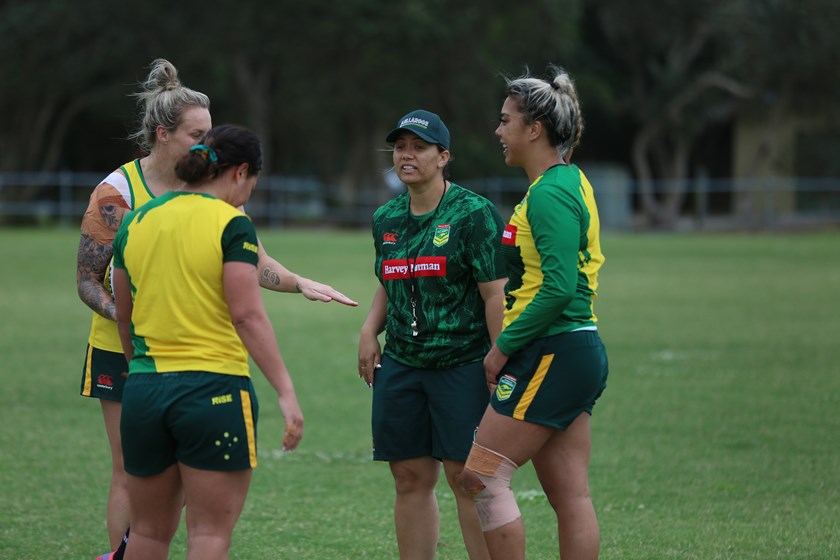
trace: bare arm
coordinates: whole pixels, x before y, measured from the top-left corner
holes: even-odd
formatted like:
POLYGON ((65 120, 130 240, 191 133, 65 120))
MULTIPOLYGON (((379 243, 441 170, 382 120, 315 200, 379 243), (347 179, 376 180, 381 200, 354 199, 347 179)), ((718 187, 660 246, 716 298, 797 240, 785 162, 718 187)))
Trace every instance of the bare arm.
POLYGON ((247 263, 239 262, 226 262, 223 271, 223 281, 225 296, 234 327, 252 358, 277 393, 279 403, 286 425, 283 440, 283 449, 292 450, 298 446, 303 434, 303 417, 290 376, 277 344, 274 331, 263 306, 255 267, 247 263))
POLYGON ((95 312, 110 320, 116 320, 116 311, 112 295, 104 286, 105 274, 113 254, 112 244, 114 236, 120 225, 128 207, 120 194, 110 184, 102 183, 92 193, 88 207, 82 219, 81 234, 77 255, 77 289, 80 299, 95 312))
POLYGON ((104 286, 104 277, 112 255, 112 248, 110 244, 106 245, 98 243, 88 235, 82 233, 77 253, 77 289, 80 299, 95 312, 108 319, 116 320, 116 312, 113 298, 109 292, 104 286))
POLYGON ((381 346, 377 337, 385 328, 387 301, 387 295, 383 286, 379 285, 375 293, 370 310, 360 331, 358 365, 358 372, 368 385, 372 386, 375 375, 375 369, 379 367, 381 359, 381 346))
POLYGON ((301 293, 309 300, 326 302, 335 301, 346 305, 355 307, 359 304, 328 285, 320 283, 293 273, 267 254, 261 242, 258 242, 259 252, 258 270, 260 286, 270 290, 289 293, 301 293))
POLYGON ((507 279, 506 278, 488 282, 478 283, 480 293, 485 305, 485 317, 490 338, 491 343, 494 343, 502 328, 504 312, 504 300, 505 302, 504 287, 507 279))
POLYGON ((507 279, 500 279, 495 281, 478 284, 480 292, 485 304, 485 316, 489 335, 492 346, 490 351, 485 358, 484 363, 487 384, 492 392, 497 384, 497 375, 507 360, 507 356, 498 351, 495 341, 501 331, 504 313, 504 286, 507 279))
POLYGON ((131 295, 129 278, 125 270, 118 268, 114 270, 113 284, 116 309, 116 319, 121 342, 127 362, 131 361, 134 352, 130 330, 130 326, 133 309, 133 301, 131 295))

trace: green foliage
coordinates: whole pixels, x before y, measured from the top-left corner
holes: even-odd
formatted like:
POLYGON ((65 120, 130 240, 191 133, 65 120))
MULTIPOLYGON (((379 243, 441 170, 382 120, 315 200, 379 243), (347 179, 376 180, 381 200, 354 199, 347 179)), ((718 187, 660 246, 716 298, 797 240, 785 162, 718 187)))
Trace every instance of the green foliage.
MULTIPOLYGON (((589 29, 587 54, 616 71, 588 81, 604 108, 632 121, 630 148, 633 171, 639 187, 641 211, 650 224, 671 228, 680 213, 687 190, 687 181, 696 168, 713 169, 713 164, 730 156, 724 151, 709 150, 710 131, 736 123, 739 115, 750 115, 754 120, 769 119, 769 115, 836 114, 838 58, 838 35, 833 30, 840 14, 840 9, 822 0, 792 2, 785 0, 700 0, 692 2, 657 0, 640 4, 613 0, 588 5, 585 19, 591 18, 599 24, 589 29), (611 97, 603 91, 621 91, 624 95, 611 97), (605 46, 598 49, 597 38, 603 38, 605 46), (709 151, 715 161, 707 161, 709 151)), ((734 173, 726 164, 720 168, 725 177, 734 173)))
POLYGON ((745 78, 758 85, 764 94, 762 101, 769 104, 784 102, 794 106, 800 114, 815 115, 829 111, 829 117, 836 108, 836 99, 840 91, 840 37, 835 31, 840 24, 840 7, 829 0, 805 0, 794 2, 782 0, 750 0, 733 3, 722 10, 720 24, 740 40, 731 41, 730 57, 743 70, 745 78))
MULTIPOLYGON (((840 499, 840 449, 836 444, 840 424, 836 298, 840 267, 836 233, 799 235, 639 236, 604 234, 606 258, 596 310, 611 362, 609 386, 594 415, 591 488, 602 532, 602 559, 614 560, 804 560, 838 558, 840 526, 835 507, 840 499)), ((304 442, 294 454, 280 454, 281 417, 265 381, 255 373, 256 390, 261 399, 259 461, 246 507, 235 532, 232 558, 396 559, 392 522, 393 483, 385 465, 370 461, 370 394, 355 373, 357 334, 374 291, 371 238, 367 232, 265 231, 260 236, 269 253, 294 270, 335 286, 360 302, 358 309, 305 301, 301 296, 265 293, 264 299, 301 398, 306 421, 304 442)), ((67 230, 0 230, 4 272, 0 278, 0 356, 4 389, 0 395, 0 484, 4 488, 0 516, 0 559, 32 560, 45 557, 92 558, 108 548, 103 514, 111 466, 98 404, 77 394, 90 314, 75 295, 73 266, 78 232, 67 230)), ((513 482, 527 527, 529 558, 557 558, 555 520, 530 466, 518 471, 513 482)), ((444 481, 437 490, 442 513, 440 559, 465 559, 451 497, 444 481)), ((184 528, 176 536, 172 558, 185 556, 184 528)))
POLYGON ((61 165, 108 169, 121 162, 98 159, 97 149, 53 155, 50 146, 106 146, 113 137, 90 139, 88 121, 119 120, 124 125, 135 120, 134 109, 123 101, 154 57, 165 57, 175 63, 185 84, 210 95, 215 122, 237 122, 254 128, 265 141, 268 167, 283 173, 316 173, 327 182, 346 182, 353 188, 380 183, 382 162, 376 155, 386 133, 399 116, 420 106, 442 113, 463 145, 458 165, 469 171, 489 165, 504 169, 492 146, 492 125, 501 102, 500 72, 515 73, 528 63, 538 68, 560 56, 566 57, 575 50, 578 0, 540 1, 530 10, 508 10, 508 5, 495 0, 471 7, 451 0, 399 3, 352 0, 332 3, 267 1, 212 6, 197 2, 144 2, 127 11, 120 5, 84 0, 74 3, 52 0, 41 3, 10 1, 0 6, 0 80, 15 87, 0 88, 0 102, 17 108, 13 122, 0 131, 0 170, 51 170, 61 165), (21 146, 24 134, 30 141, 21 146))
POLYGON ((152 0, 131 6, 94 0, 8 0, 0 4, 0 105, 9 109, 0 132, 0 171, 32 171, 64 168, 107 171, 135 154, 132 146, 123 140, 138 116, 129 96, 153 59, 164 56, 177 65, 184 83, 211 96, 214 121, 241 123, 256 130, 265 143, 267 173, 315 175, 342 193, 343 203, 350 205, 360 191, 381 185, 383 169, 391 164, 382 156, 383 136, 399 116, 420 106, 442 114, 453 133, 454 176, 471 178, 510 174, 499 155, 493 133, 503 90, 502 75, 519 75, 526 66, 539 74, 549 62, 564 65, 577 80, 589 128, 577 158, 630 163, 633 135, 646 134, 634 167, 639 180, 689 174, 687 162, 703 157, 695 145, 713 123, 729 122, 741 111, 765 112, 784 102, 802 112, 819 113, 837 105, 840 10, 834 0, 628 1, 537 0, 521 10, 499 0, 468 4, 451 0, 392 3, 369 0, 333 2, 254 1, 213 5, 192 0, 174 3, 152 0))

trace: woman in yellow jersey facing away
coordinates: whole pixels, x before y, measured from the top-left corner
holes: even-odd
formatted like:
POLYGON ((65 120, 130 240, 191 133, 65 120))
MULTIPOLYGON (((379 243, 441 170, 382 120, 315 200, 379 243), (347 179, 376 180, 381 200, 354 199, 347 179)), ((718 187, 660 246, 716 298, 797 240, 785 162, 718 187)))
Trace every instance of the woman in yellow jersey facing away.
POLYGON ((186 186, 163 195, 126 215, 114 241, 114 290, 120 337, 130 369, 123 397, 121 433, 132 523, 125 559, 166 559, 185 502, 189 558, 227 558, 232 531, 244 504, 256 458, 258 406, 249 374, 249 353, 277 393, 286 426, 283 439, 284 450, 294 450, 303 434, 303 416, 259 293, 257 235, 250 219, 237 208, 246 202, 255 188, 262 164, 261 146, 255 135, 247 129, 228 125, 215 128, 177 164, 176 173, 186 186))
MULTIPOLYGON (((211 127, 208 97, 181 84, 175 67, 168 60, 158 59, 152 63, 150 72, 137 96, 142 112, 140 127, 132 136, 146 156, 127 163, 109 175, 94 189, 81 225, 81 236, 77 256, 77 283, 79 298, 94 311, 80 389, 82 396, 99 398, 112 457, 112 475, 108 500, 107 521, 111 550, 117 549, 129 525, 127 495, 119 433, 120 404, 127 368, 115 322, 115 309, 110 284, 110 265, 113 239, 125 213, 164 193, 182 186, 184 182, 175 175, 175 164, 211 127)), ((309 300, 336 301, 349 305, 357 304, 329 286, 293 274, 269 256, 259 243, 259 281, 264 288, 285 292, 302 292, 309 300)))
POLYGON ((579 141, 583 125, 577 93, 567 72, 553 65, 546 80, 527 75, 509 82, 496 134, 501 141, 507 166, 524 168, 531 185, 505 228, 502 243, 508 274, 505 317, 502 331, 483 362, 488 382, 496 385, 461 477, 462 486, 474 498, 487 545, 493 559, 516 560, 525 558, 524 526, 509 482, 515 470, 530 459, 557 518, 561 559, 590 560, 598 557, 599 530, 589 491, 590 417, 595 403, 606 386, 608 368, 606 352, 597 331, 593 303, 596 293, 598 271, 604 260, 600 247, 598 215, 592 188, 582 171, 570 163, 570 152, 579 141))

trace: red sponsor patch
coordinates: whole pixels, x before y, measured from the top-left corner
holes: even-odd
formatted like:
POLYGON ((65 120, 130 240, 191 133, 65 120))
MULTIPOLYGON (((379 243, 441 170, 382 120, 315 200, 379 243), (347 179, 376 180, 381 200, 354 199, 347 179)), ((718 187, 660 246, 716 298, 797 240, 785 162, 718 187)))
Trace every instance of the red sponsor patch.
POLYGON ((507 245, 516 246, 516 239, 517 227, 508 223, 503 232, 502 239, 502 244, 507 245))
POLYGON ((389 244, 393 244, 397 242, 398 238, 398 234, 389 232, 383 235, 383 243, 389 244))
POLYGON ((410 278, 411 276, 416 277, 428 277, 433 276, 442 277, 446 277, 446 266, 447 260, 445 256, 438 256, 434 257, 419 257, 415 260, 410 260, 412 267, 411 271, 407 259, 392 259, 383 261, 382 266, 382 274, 384 280, 393 280, 410 278))

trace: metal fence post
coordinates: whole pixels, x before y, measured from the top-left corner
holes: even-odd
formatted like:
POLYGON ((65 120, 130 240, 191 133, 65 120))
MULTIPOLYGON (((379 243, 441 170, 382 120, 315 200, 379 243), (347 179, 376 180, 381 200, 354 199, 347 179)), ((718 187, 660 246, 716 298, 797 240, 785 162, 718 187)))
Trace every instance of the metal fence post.
POLYGON ((696 175, 694 183, 695 211, 697 225, 697 229, 701 231, 705 228, 708 210, 708 199, 707 195, 709 188, 709 178, 707 170, 701 167, 696 175))
POLYGON ((72 188, 73 180, 72 173, 65 170, 59 173, 59 202, 58 206, 59 214, 59 222, 61 226, 68 226, 70 222, 70 218, 73 209, 72 198, 72 188))

